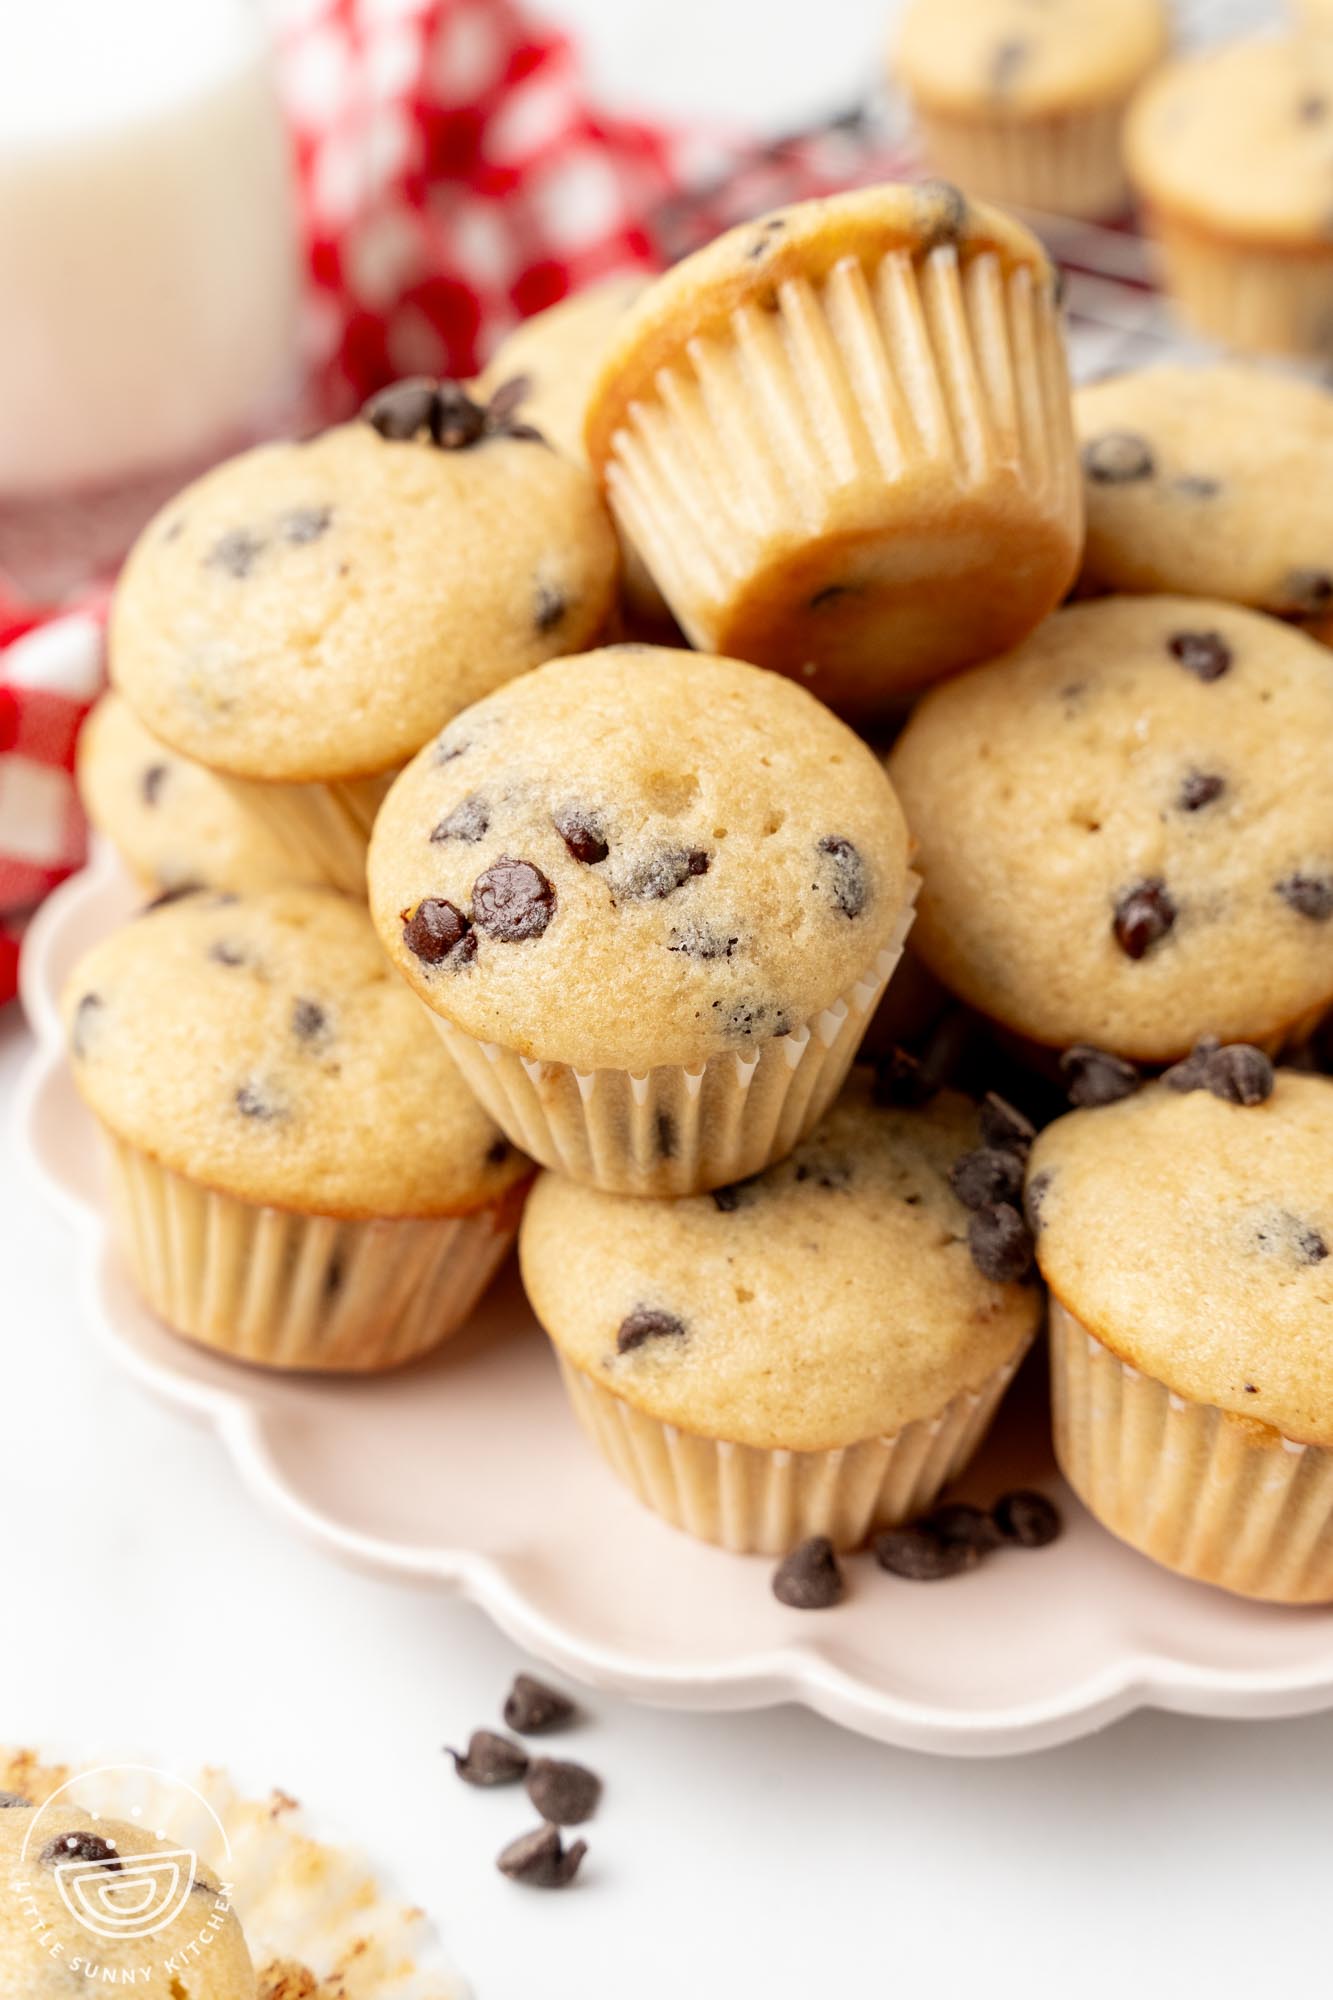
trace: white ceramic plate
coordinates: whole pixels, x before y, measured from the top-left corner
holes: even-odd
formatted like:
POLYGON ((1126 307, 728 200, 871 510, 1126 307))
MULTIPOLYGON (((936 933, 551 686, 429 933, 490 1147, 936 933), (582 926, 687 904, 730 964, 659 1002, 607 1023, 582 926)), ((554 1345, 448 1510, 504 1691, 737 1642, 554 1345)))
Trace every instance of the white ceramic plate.
MULTIPOLYGON (((511 1274, 493 1292, 472 1329, 428 1363, 375 1382, 275 1378, 225 1362, 172 1336, 137 1303, 103 1227, 93 1135, 63 1065, 55 1006, 62 980, 81 952, 127 913, 136 899, 108 855, 49 900, 24 952, 25 1002, 38 1042, 20 1099, 20 1139, 37 1173, 78 1231, 78 1276, 94 1330, 144 1385, 216 1427, 249 1487, 279 1516, 332 1553, 376 1569, 433 1581, 465 1593, 528 1650, 590 1684, 665 1704, 724 1710, 797 1700, 847 1727, 902 1745, 968 1755, 1032 1749, 1075 1737, 1141 1705, 1238 1718, 1293 1714, 1333 1705, 1333 1612, 1261 1608, 1169 1576, 1117 1543, 1062 1493, 1069 1531, 1047 1551, 1002 1553, 974 1574, 932 1587, 898 1582, 862 1558, 852 1562, 850 1600, 830 1614, 790 1612, 771 1597, 767 1561, 733 1557, 688 1540, 640 1508, 585 1445, 566 1409, 552 1360, 511 1274)), ((1043 1383, 1036 1369, 1024 1371, 965 1490, 984 1499, 1019 1481, 1059 1490, 1046 1439, 1043 1383)))

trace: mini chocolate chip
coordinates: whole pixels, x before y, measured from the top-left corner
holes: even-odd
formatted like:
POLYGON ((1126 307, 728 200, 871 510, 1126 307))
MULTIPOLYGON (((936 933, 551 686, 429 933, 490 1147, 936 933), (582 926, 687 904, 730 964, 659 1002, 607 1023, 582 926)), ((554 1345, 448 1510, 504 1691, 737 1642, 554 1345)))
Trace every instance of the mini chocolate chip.
POLYGON ((329 1025, 326 1009, 317 1001, 302 996, 294 999, 291 1014, 292 1033, 302 1042, 312 1042, 323 1037, 329 1025))
POLYGON ((929 179, 917 184, 913 206, 916 225, 923 251, 957 244, 966 231, 968 224, 968 204, 965 196, 957 186, 942 179, 929 179))
POLYGON ((486 409, 486 435, 543 443, 547 442, 541 431, 529 423, 517 420, 519 405, 530 395, 532 386, 530 376, 520 375, 508 379, 495 390, 486 409))
POLYGON ((1227 788, 1223 776, 1191 770, 1183 777, 1176 799, 1177 808, 1192 813, 1214 802, 1227 788))
POLYGON ((739 941, 737 936, 724 933, 708 926, 695 924, 673 927, 666 946, 667 951, 707 961, 730 958, 739 941))
POLYGON ((873 1101, 881 1107, 919 1108, 929 1102, 937 1094, 939 1086, 928 1074, 917 1058, 901 1048, 896 1047, 876 1062, 872 1091, 873 1101))
POLYGON ((691 879, 705 875, 709 867, 709 856, 702 850, 675 849, 662 851, 635 866, 630 875, 617 886, 618 893, 632 900, 660 900, 675 892, 691 879))
POLYGON ((446 379, 438 384, 430 416, 431 436, 436 445, 445 450, 465 449, 474 445, 486 435, 487 427, 485 406, 473 400, 459 382, 446 379))
POLYGON ((1049 1545, 1060 1535, 1063 1523, 1058 1509, 1044 1494, 1030 1489, 1017 1489, 1003 1495, 994 1505, 993 1518, 1000 1535, 1006 1540, 1025 1548, 1037 1548, 1049 1545))
POLYGON ((430 423, 436 400, 436 383, 428 377, 409 377, 389 385, 373 394, 361 407, 360 416, 386 441, 408 441, 418 436, 430 423))
POLYGON ((435 760, 437 765, 444 766, 464 755, 471 745, 465 740, 460 742, 446 731, 437 741, 435 760))
POLYGON ((434 828, 429 837, 432 843, 455 841, 473 844, 481 840, 490 827, 490 805, 479 795, 474 793, 468 796, 449 812, 434 828))
POLYGON ((773 1574, 771 1588, 778 1601, 791 1608, 805 1610, 829 1608, 837 1604, 845 1595, 845 1579, 831 1542, 827 1536, 815 1535, 801 1542, 784 1557, 773 1574))
POLYGON ((1000 1530, 990 1513, 969 1502, 950 1502, 933 1509, 914 1525, 947 1545, 961 1544, 975 1550, 979 1556, 989 1553, 999 1546, 1002 1538, 1000 1530))
POLYGON ((562 1888, 572 1882, 587 1851, 586 1842, 578 1840, 565 1847, 558 1829, 553 1825, 545 1824, 540 1828, 511 1841, 498 1856, 497 1867, 507 1877, 528 1886, 544 1888, 562 1888))
POLYGON ((1025 1219, 1034 1236, 1040 1233, 1042 1208, 1049 1191, 1052 1180, 1051 1170, 1042 1170, 1029 1178, 1025 1186, 1023 1200, 1023 1210, 1025 1219))
POLYGON ((282 1116, 281 1107, 252 1079, 237 1087, 234 1094, 234 1104, 243 1117, 261 1122, 271 1122, 282 1116))
POLYGON ((1189 1055, 1163 1072, 1161 1080, 1166 1087, 1182 1094, 1206 1088, 1209 1062, 1220 1046, 1216 1036, 1204 1036, 1197 1039, 1189 1055))
POLYGON ((1145 879, 1123 893, 1116 903, 1112 924, 1112 931, 1116 942, 1127 957, 1139 961, 1170 932, 1176 920, 1177 909, 1160 877, 1145 879))
POLYGON ((1184 475, 1173 481, 1173 490, 1184 498, 1205 500, 1216 497, 1222 489, 1222 482, 1215 478, 1204 475, 1184 475))
MULTIPOLYGON (((778 1039, 791 1033, 791 1023, 787 1016, 768 1002, 745 1000, 736 1002, 728 1010, 722 1025, 725 1034, 734 1040, 748 1041, 759 1035, 768 1035, 778 1039)), ((719 1010, 724 1004, 720 1001, 713 1001, 713 1008, 719 1010)))
POLYGON ((1327 615, 1333 608, 1333 572, 1310 567, 1292 570, 1281 581, 1272 608, 1274 615, 1292 621, 1327 615))
POLYGON ((1215 1097, 1237 1105, 1249 1107, 1265 1102, 1272 1095, 1275 1079, 1273 1064, 1261 1050, 1249 1044, 1231 1044, 1219 1048, 1208 1057, 1205 1068, 1206 1087, 1215 1097))
POLYGON ((986 1093, 979 1108, 979 1120, 982 1139, 985 1146, 1026 1155, 1036 1136, 1036 1127, 1023 1113, 992 1090, 986 1093))
POLYGON ((1068 1049, 1060 1056, 1060 1068, 1066 1082, 1069 1101, 1078 1108, 1088 1108, 1109 1105, 1132 1095, 1139 1087, 1141 1078, 1135 1065, 1111 1053, 1086 1044, 1078 1044, 1068 1049))
POLYGON ((466 1752, 460 1752, 446 1746, 445 1753, 452 1759, 457 1776, 471 1786, 489 1788, 516 1782, 524 1776, 529 1767, 528 1755, 521 1745, 496 1732, 480 1728, 471 1735, 466 1752))
POLYGON ((169 767, 162 763, 153 763, 142 770, 140 781, 140 792, 144 805, 150 809, 158 805, 162 788, 169 775, 169 767))
POLYGON ((1333 875, 1315 875, 1298 871, 1278 882, 1277 891, 1293 910, 1305 917, 1318 922, 1327 921, 1333 914, 1333 875))
POLYGON ((484 934, 499 941, 514 942, 539 938, 548 927, 556 907, 556 891, 540 869, 529 861, 503 856, 480 875, 473 887, 473 924, 484 934))
POLYGON ((568 601, 563 591, 556 586, 543 582, 538 584, 534 597, 533 623, 535 631, 540 635, 547 635, 559 626, 568 611, 568 601))
POLYGON ((531 1801, 547 1823, 562 1826, 580 1825, 591 1819, 596 1812, 603 1789, 602 1780, 588 1768, 574 1762, 540 1758, 530 1763, 526 1778, 526 1790, 531 1801))
POLYGON ((1148 441, 1138 434, 1122 431, 1111 431, 1089 441, 1083 446, 1082 461, 1085 472, 1094 483, 1103 484, 1129 483, 1152 477, 1155 471, 1154 454, 1148 441))
POLYGON ((746 1204, 761 1180, 761 1175, 754 1175, 740 1181, 711 1190, 711 1197, 717 1209, 723 1213, 733 1213, 746 1204))
POLYGON ((100 1864, 110 1871, 118 1871, 123 1867, 114 1843, 92 1832, 80 1831, 56 1836, 41 1849, 40 1860, 49 1864, 69 1860, 100 1864))
POLYGON ((570 854, 575 860, 585 865, 595 865, 606 859, 609 849, 604 830, 596 816, 582 808, 570 806, 561 808, 552 815, 552 822, 570 854))
POLYGON ((899 1577, 914 1581, 943 1580, 977 1567, 981 1559, 977 1549, 964 1542, 945 1542, 921 1527, 909 1525, 881 1532, 873 1539, 872 1548, 876 1562, 885 1570, 899 1577))
POLYGON ((248 955, 244 947, 230 940, 216 940, 209 948, 208 955, 209 960, 222 966, 233 969, 243 966, 248 962, 248 955))
POLYGON ((1182 631, 1172 635, 1167 642, 1169 654, 1202 682, 1211 683, 1222 677, 1233 664, 1233 654, 1226 640, 1217 631, 1182 631))
POLYGON ((435 965, 453 956, 455 964, 466 964, 476 957, 477 942, 468 919, 451 903, 445 899, 425 898, 412 913, 402 913, 403 937, 406 947, 423 963, 435 965))
POLYGON ((988 67, 988 73, 991 89, 1001 93, 1010 89, 1027 62, 1030 52, 1030 43, 1024 39, 1015 37, 1000 42, 992 53, 988 67))
POLYGON ((818 852, 829 859, 829 888, 835 907, 851 920, 861 916, 871 900, 871 892, 863 859, 854 844, 844 836, 830 835, 819 839, 818 852))
POLYGON ((1023 1162, 1021 1156, 1011 1151, 982 1147, 963 1154, 949 1170, 949 1183, 959 1200, 970 1210, 979 1209, 994 1201, 1011 1201, 1017 1198, 1023 1182, 1023 1162))
POLYGON ((1019 1208, 1009 1203, 993 1203, 974 1212, 969 1223, 967 1241, 974 1265, 982 1276, 995 1283, 1012 1283, 1022 1280, 1031 1268, 1033 1257, 1032 1238, 1019 1208))
POLYGON ((106 1004, 98 993, 90 991, 82 995, 77 1003, 72 1016, 70 1032, 70 1046, 75 1057, 80 1059, 87 1058, 90 1032, 98 1015, 106 1004))
POLYGON ((1256 1229, 1256 1239, 1261 1249, 1268 1253, 1280 1256, 1297 1265, 1314 1266, 1328 1257, 1328 1247, 1319 1230, 1288 1211, 1278 1209, 1270 1222, 1256 1229))
POLYGON ((285 540, 294 545, 306 545, 320 538, 330 527, 333 516, 333 508, 329 505, 321 505, 290 510, 281 517, 280 527, 285 540))
POLYGON ((219 569, 237 580, 248 577, 266 546, 264 539, 244 530, 235 530, 224 534, 216 541, 204 560, 205 566, 219 569))
POLYGON ((625 1317, 618 1330, 616 1344, 618 1353, 625 1354, 652 1340, 660 1338, 683 1338, 686 1334, 686 1326, 679 1317, 665 1310, 639 1305, 625 1317))
POLYGON ((31 1808, 34 1802, 30 1799, 16 1793, 5 1791, 0 1791, 0 1810, 15 1808, 31 1808))
POLYGON ((578 1711, 573 1701, 562 1691, 541 1682, 529 1674, 521 1673, 516 1676, 503 1707, 503 1718, 506 1725, 522 1734, 544 1734, 565 1728, 577 1719, 578 1711))

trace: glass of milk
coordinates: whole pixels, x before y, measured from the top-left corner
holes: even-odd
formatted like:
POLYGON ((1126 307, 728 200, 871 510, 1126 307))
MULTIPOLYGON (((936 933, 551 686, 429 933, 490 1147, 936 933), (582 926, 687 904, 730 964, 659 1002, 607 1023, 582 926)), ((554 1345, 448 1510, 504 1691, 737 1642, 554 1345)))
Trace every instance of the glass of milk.
POLYGON ((290 160, 259 0, 5 0, 0 5, 0 579, 24 592, 57 597, 116 561, 151 510, 192 473, 280 423, 297 389, 298 243, 290 160))

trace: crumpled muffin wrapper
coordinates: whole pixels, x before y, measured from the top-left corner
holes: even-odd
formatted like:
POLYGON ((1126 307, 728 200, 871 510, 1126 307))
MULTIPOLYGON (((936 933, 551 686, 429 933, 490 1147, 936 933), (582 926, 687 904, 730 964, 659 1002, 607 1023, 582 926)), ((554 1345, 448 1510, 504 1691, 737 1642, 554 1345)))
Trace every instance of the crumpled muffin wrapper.
MULTIPOLYGON (((188 1780, 213 1812, 196 1805, 190 1825, 183 1824, 181 1789, 149 1769, 128 1765, 91 1770, 68 1796, 110 1816, 130 1818, 136 1805, 150 1825, 158 1804, 182 1843, 190 1845, 227 1886, 257 1972, 257 2000, 463 2000, 467 1989, 443 1957, 424 1913, 388 1896, 363 1856, 313 1840, 304 1830, 298 1802, 278 1790, 264 1800, 245 1800, 222 1771, 210 1769, 188 1780)), ((0 1748, 0 1787, 40 1804, 76 1774, 77 1768, 44 1764, 31 1751, 0 1748)))
POLYGON ((1121 135, 1130 96, 1061 113, 1018 117, 946 112, 918 101, 914 107, 922 152, 931 169, 979 198, 1004 205, 1093 220, 1117 216, 1128 204, 1128 187, 1122 160, 1121 135))
POLYGON ((1333 246, 1326 244, 1286 249, 1228 240, 1194 227, 1189 221, 1148 203, 1144 222, 1158 253, 1159 276, 1180 318, 1197 333, 1247 353, 1327 356, 1333 320, 1333 246))
POLYGON ((1103 1526, 1149 1558, 1173 1571, 1242 1595, 1287 1604, 1333 1602, 1333 1448, 1293 1441, 1265 1423, 1183 1397, 1115 1355, 1053 1296, 1050 1313, 1055 1450, 1062 1471, 1082 1502, 1103 1526))
POLYGON ((509 1252, 523 1203, 516 1193, 467 1217, 344 1219, 253 1204, 180 1175, 103 1128, 116 1232, 138 1288, 153 1311, 177 1332, 232 1358, 277 1369, 370 1373, 399 1366, 436 1347, 462 1327, 509 1252))
POLYGON ((224 783, 239 808, 258 820, 281 842, 290 856, 294 880, 331 886, 364 901, 366 896, 366 855, 374 819, 398 771, 344 781, 300 783, 268 782, 244 779, 216 770, 213 774, 224 783))

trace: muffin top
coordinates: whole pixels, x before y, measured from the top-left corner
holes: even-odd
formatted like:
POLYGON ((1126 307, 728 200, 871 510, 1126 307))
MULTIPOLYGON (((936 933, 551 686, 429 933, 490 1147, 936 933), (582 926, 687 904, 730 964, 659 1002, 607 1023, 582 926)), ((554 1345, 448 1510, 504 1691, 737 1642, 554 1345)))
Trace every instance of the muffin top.
POLYGON ((906 828, 895 797, 872 753, 802 688, 747 664, 662 648, 623 645, 542 667, 466 712, 418 756, 392 787, 374 827, 368 864, 371 910, 390 958, 429 1005, 475 1038, 584 1071, 696 1063, 795 1031, 870 970, 901 930, 908 887, 906 828))
POLYGON ((152 2000, 256 2000, 256 1978, 239 1924, 214 1871, 196 1861, 181 1911, 149 1936, 106 1936, 103 1927, 122 1912, 137 1913, 144 1890, 151 1885, 155 1898, 170 1886, 170 1877, 134 1868, 134 1858, 170 1851, 145 1827, 93 1814, 75 1805, 4 1805, 7 1794, 0 1794, 0 1870, 6 1889, 0 1901, 0 1990, 18 2000, 67 2000, 76 1991, 131 1990, 152 2000), (86 1923, 74 1915, 74 1908, 86 1909, 93 1921, 86 1923))
POLYGON ((1039 1293, 1031 1285, 994 1283, 980 1276, 968 1251, 968 1213, 950 1186, 949 1169, 977 1144, 978 1116, 968 1100, 948 1092, 917 1111, 877 1107, 865 1071, 857 1071, 842 1097, 792 1156, 752 1180, 702 1196, 670 1201, 606 1195, 543 1173, 529 1201, 519 1242, 524 1285, 537 1316, 564 1357, 631 1404, 664 1423, 766 1449, 825 1450, 896 1432, 912 1421, 933 1417, 956 1393, 980 1387, 998 1367, 1018 1359, 1040 1317, 1039 1293))
POLYGON ((1135 1366, 1182 1395, 1270 1424, 1294 1440, 1333 1445, 1333 1082, 1325 1078, 1280 1070, 1268 1101, 1242 1107, 1199 1089, 1183 1095, 1160 1083, 1108 1108, 1071 1113, 1043 1131, 1033 1150, 1028 1188, 1040 1267, 1052 1291, 1097 1338, 1135 1366))
POLYGON ((1333 655, 1303 635, 1259 614, 1204 599, 1108 598, 1058 611, 1015 651, 930 693, 918 707, 888 761, 917 845, 923 884, 912 944, 939 978, 989 1017, 1055 1048, 1086 1041, 1147 1062, 1175 1058, 1207 1031, 1229 1040, 1270 1038, 1333 998, 1333 790, 1328 781, 1328 746, 1333 740, 1333 655))
POLYGON ((291 881, 300 871, 280 841, 259 818, 239 807, 226 786, 204 767, 167 749, 143 727, 126 701, 112 691, 103 695, 85 721, 78 743, 77 779, 80 797, 92 823, 114 845, 138 878, 163 890, 209 887, 245 892, 275 887, 291 881))
POLYGON ((1322 241, 1333 251, 1333 39, 1314 35, 1232 41, 1179 61, 1148 82, 1132 108, 1126 128, 1127 162, 1141 193, 1204 228, 1216 228, 1230 237, 1262 243, 1322 241))
POLYGON ((1038 7, 1029 0, 912 0, 902 21, 895 53, 896 66, 911 92, 934 107, 964 111, 984 107, 993 115, 1007 111, 1020 115, 1062 110, 1123 95, 1166 52, 1167 24, 1162 0, 1046 0, 1038 7))
POLYGON ((150 911, 92 948, 74 969, 63 1002, 76 1085, 99 1119, 117 1136, 190 1179, 250 1202, 345 1217, 465 1215, 498 1201, 530 1171, 464 1087, 433 1026, 385 961, 364 908, 331 890, 292 887, 241 899, 202 893, 150 911))
POLYGON ((344 779, 387 771, 404 762, 461 707, 550 656, 584 647, 598 634, 614 599, 617 565, 615 537, 588 474, 545 443, 504 398, 483 409, 455 386, 407 382, 371 401, 363 418, 303 443, 268 444, 214 469, 171 501, 140 537, 115 591, 110 630, 111 676, 152 731, 180 752, 239 776, 292 781, 344 779))
POLYGON ((504 340, 480 377, 480 386, 487 395, 517 377, 525 383, 521 412, 561 453, 580 462, 586 458, 583 433, 588 398, 610 338, 647 283, 646 276, 622 275, 595 285, 522 322, 504 340))
POLYGON ((1256 366, 1227 364, 1203 367, 1162 366, 1110 378, 1076 392, 1074 417, 1082 445, 1087 524, 1083 577, 1090 586, 1135 592, 1173 591, 1246 603, 1333 636, 1333 395, 1323 386, 1256 366))

